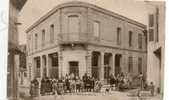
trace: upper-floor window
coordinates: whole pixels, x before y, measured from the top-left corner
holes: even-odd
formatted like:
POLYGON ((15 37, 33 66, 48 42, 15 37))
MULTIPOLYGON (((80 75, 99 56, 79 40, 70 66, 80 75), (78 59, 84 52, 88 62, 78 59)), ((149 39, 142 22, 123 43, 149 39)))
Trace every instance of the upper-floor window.
POLYGON ((142 58, 140 56, 138 59, 138 72, 141 73, 142 73, 142 58))
POLYGON ((154 29, 149 29, 149 41, 154 41, 154 29))
POLYGON ((31 41, 31 35, 28 35, 28 41, 31 41))
POLYGON ((96 21, 94 21, 93 25, 93 29, 94 37, 99 37, 100 33, 100 23, 96 21))
POLYGON ((70 15, 72 16, 68 16, 68 32, 71 33, 79 33, 80 29, 80 25, 79 16, 77 15, 70 15))
POLYGON ((121 28, 119 26, 117 29, 117 45, 120 45, 121 43, 121 28))
POLYGON ((28 46, 27 44, 28 48, 28 51, 30 51, 31 47, 31 35, 28 35, 28 46))
POLYGON ((54 40, 54 25, 52 25, 54 24, 50 25, 50 42, 53 42, 54 40))
POLYGON ((139 49, 142 49, 142 34, 138 34, 138 45, 139 49))
POLYGON ((38 36, 39 35, 35 34, 35 49, 37 49, 38 43, 38 36))
POLYGON ((153 14, 149 14, 149 27, 153 27, 154 25, 154 15, 153 14))
POLYGON ((128 73, 133 72, 133 57, 130 56, 128 59, 128 72, 130 72, 128 73))
POLYGON ((43 28, 42 33, 42 46, 46 45, 45 44, 45 30, 43 28))
POLYGON ((129 47, 133 46, 132 45, 132 38, 133 32, 131 31, 129 31, 129 47))

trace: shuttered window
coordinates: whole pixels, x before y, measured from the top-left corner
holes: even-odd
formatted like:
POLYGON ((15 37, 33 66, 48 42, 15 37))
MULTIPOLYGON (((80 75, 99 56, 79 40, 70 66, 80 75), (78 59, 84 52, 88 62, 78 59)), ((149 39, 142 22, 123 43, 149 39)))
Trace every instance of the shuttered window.
POLYGON ((119 26, 117 29, 117 45, 120 45, 121 43, 121 28, 119 26))
POLYGON ((93 27, 94 37, 99 37, 100 33, 100 23, 96 21, 93 23, 93 27))
POLYGON ((53 43, 54 41, 54 25, 52 25, 54 24, 50 25, 50 42, 53 43))

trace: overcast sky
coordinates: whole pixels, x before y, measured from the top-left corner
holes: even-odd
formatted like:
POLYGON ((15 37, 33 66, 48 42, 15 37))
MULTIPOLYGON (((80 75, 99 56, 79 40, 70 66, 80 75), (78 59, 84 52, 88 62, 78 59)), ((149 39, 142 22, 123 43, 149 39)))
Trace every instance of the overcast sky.
POLYGON ((51 10, 52 9, 59 4, 60 4, 71 1, 81 1, 86 2, 97 5, 98 6, 114 12, 129 18, 144 24, 146 25, 147 23, 147 10, 144 2, 143 2, 139 0, 27 0, 27 2, 23 8, 20 13, 19 20, 22 24, 23 25, 19 26, 19 43, 21 44, 25 44, 26 42, 26 35, 25 30, 34 23, 41 17, 51 10))

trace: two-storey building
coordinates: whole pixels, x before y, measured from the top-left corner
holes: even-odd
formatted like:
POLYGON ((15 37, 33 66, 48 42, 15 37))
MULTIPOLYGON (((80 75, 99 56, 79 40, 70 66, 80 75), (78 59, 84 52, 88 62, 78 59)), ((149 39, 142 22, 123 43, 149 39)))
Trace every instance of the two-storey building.
POLYGON ((28 59, 27 64, 29 68, 29 76, 32 80, 35 76, 40 78, 44 76, 59 78, 68 74, 73 73, 82 77, 86 72, 92 76, 101 80, 107 79, 110 74, 116 75, 121 72, 128 73, 132 76, 137 75, 141 72, 146 72, 147 56, 147 52, 146 35, 144 32, 146 26, 140 23, 115 13, 91 4, 80 2, 70 2, 59 5, 52 10, 41 18, 26 30, 27 34, 28 59))

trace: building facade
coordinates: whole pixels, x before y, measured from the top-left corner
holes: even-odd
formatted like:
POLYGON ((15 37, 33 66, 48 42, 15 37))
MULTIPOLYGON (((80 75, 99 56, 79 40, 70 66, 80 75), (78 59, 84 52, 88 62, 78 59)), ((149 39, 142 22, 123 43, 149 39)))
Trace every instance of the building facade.
POLYGON ((149 19, 148 28, 148 57, 147 74, 147 79, 149 83, 152 82, 154 83, 156 92, 158 93, 162 93, 163 95, 164 85, 164 55, 165 37, 165 2, 147 2, 147 8, 149 9, 148 14, 149 14, 148 19, 149 19))
POLYGON ((132 76, 137 75, 142 72, 146 76, 147 56, 147 49, 146 38, 147 36, 145 32, 146 26, 133 20, 127 18, 117 14, 96 6, 91 4, 80 2, 70 2, 63 4, 59 5, 52 10, 41 18, 26 30, 27 34, 27 47, 28 49, 27 64, 29 72, 29 76, 30 80, 34 78, 51 77, 60 78, 68 74, 73 73, 82 77, 86 73, 98 79, 103 80, 107 79, 110 74, 116 75, 121 72, 128 73, 132 76))

